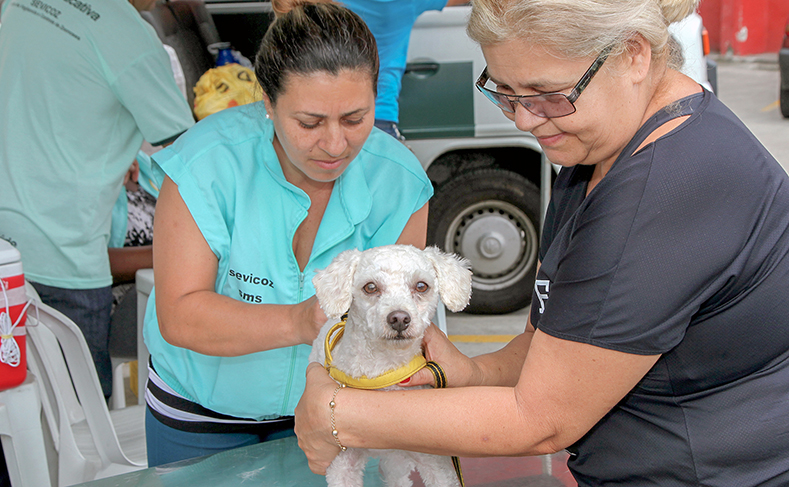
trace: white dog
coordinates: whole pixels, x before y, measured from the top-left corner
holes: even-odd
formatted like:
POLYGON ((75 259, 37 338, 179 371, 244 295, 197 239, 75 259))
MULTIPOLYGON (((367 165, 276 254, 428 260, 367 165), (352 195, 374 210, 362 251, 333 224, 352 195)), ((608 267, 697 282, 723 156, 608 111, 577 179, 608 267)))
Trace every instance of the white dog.
MULTIPOLYGON (((471 294, 471 274, 468 261, 430 246, 423 251, 408 245, 391 245, 362 251, 348 250, 338 255, 327 268, 317 272, 313 280, 319 302, 329 319, 314 342, 310 360, 326 365, 327 350, 330 361, 329 371, 335 379, 350 386, 371 389, 390 384, 380 390, 402 389, 398 384, 404 377, 398 376, 398 370, 420 360, 424 363, 421 346, 424 333, 435 313, 440 298, 451 311, 459 311, 467 305, 471 294), (334 327, 347 311, 344 329, 339 331, 334 327)), ((379 457, 382 476, 390 487, 411 487, 409 475, 414 469, 418 470, 427 487, 460 486, 458 476, 449 457, 394 450, 347 449, 339 454, 326 471, 328 487, 361 487, 368 456, 379 457)))

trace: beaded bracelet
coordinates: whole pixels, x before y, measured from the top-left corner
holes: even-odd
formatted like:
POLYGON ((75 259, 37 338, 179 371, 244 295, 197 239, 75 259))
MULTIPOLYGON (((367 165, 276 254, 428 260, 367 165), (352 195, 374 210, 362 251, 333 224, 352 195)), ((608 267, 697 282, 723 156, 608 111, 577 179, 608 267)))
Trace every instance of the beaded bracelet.
POLYGON ((342 445, 338 437, 338 432, 336 428, 335 417, 335 410, 336 404, 335 400, 338 393, 342 388, 347 387, 343 384, 338 384, 338 385, 333 394, 332 399, 329 404, 331 412, 330 418, 331 422, 332 434, 336 443, 342 451, 346 451, 348 449, 342 445))

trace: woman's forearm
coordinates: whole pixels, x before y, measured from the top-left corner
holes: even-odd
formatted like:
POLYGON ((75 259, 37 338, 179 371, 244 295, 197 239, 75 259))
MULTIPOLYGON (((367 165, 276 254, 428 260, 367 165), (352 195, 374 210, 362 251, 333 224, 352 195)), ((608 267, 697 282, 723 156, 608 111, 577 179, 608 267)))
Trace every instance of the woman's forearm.
POLYGON ((500 350, 487 354, 477 356, 472 359, 476 364, 480 372, 480 378, 468 385, 491 386, 501 386, 514 387, 517 383, 535 331, 529 327, 527 331, 516 337, 500 350))
POLYGON ((560 449, 551 441, 556 430, 548 422, 538 418, 518 396, 514 388, 504 387, 470 388, 373 393, 345 388, 337 395, 335 413, 339 440, 347 447, 382 449, 401 449, 443 455, 472 456, 514 456, 550 453, 560 449), (407 414, 418 405, 419 414, 407 414))
POLYGON ((136 271, 140 269, 149 268, 153 267, 153 253, 151 245, 143 246, 115 248, 108 248, 108 252, 111 272, 114 284, 130 282, 134 282, 136 271))
POLYGON ((164 339, 173 345, 214 356, 235 356, 300 344, 311 344, 317 333, 317 327, 305 326, 315 320, 312 307, 313 298, 297 305, 248 304, 210 291, 198 291, 179 297, 163 307, 157 300, 157 313, 161 332, 164 339))

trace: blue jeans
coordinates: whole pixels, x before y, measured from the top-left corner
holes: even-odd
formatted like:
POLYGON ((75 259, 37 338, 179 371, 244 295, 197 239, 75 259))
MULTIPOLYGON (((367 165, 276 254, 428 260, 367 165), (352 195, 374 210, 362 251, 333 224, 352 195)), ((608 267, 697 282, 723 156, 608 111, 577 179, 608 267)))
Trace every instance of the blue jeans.
POLYGON ((43 303, 48 305, 70 318, 81 330, 86 340, 96 368, 103 393, 106 398, 110 398, 112 391, 112 368, 109 353, 109 329, 113 298, 110 286, 93 289, 71 289, 59 288, 31 282, 38 293, 43 303))
POLYGON ((146 437, 148 466, 153 467, 193 458, 204 456, 236 448, 287 437, 294 436, 292 420, 286 424, 275 427, 267 434, 243 433, 201 433, 187 432, 172 428, 162 423, 154 417, 146 406, 146 437))
POLYGON ((401 142, 405 142, 405 138, 399 130, 398 124, 395 122, 379 119, 374 120, 374 126, 385 132, 401 142))

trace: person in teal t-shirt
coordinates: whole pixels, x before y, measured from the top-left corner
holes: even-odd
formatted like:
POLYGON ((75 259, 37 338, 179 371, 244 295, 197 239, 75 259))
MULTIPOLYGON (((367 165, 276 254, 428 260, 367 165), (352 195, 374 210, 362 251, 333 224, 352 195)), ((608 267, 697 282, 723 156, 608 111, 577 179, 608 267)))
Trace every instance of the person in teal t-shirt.
POLYGON ((167 53, 154 30, 138 12, 154 6, 152 0, 104 0, 81 2, 5 0, 2 6, 0 42, 0 236, 14 243, 20 251, 26 277, 32 282, 43 302, 61 311, 80 327, 91 351, 105 396, 111 395, 111 367, 108 352, 108 334, 112 296, 110 288, 112 281, 107 248, 113 204, 121 191, 123 178, 144 139, 158 145, 171 142, 195 123, 191 111, 176 84, 167 53))
POLYGON ((326 319, 315 296, 311 277, 342 251, 399 243, 425 247, 428 204, 434 190, 418 160, 404 145, 374 127, 378 59, 375 40, 362 19, 345 7, 329 4, 303 4, 276 19, 264 37, 256 61, 256 75, 263 91, 263 101, 224 110, 204 118, 172 145, 153 155, 154 169, 164 171, 154 225, 154 272, 156 285, 145 315, 144 338, 151 355, 146 396, 147 407, 146 428, 149 467, 293 434, 293 413, 303 389, 311 344, 326 319))

